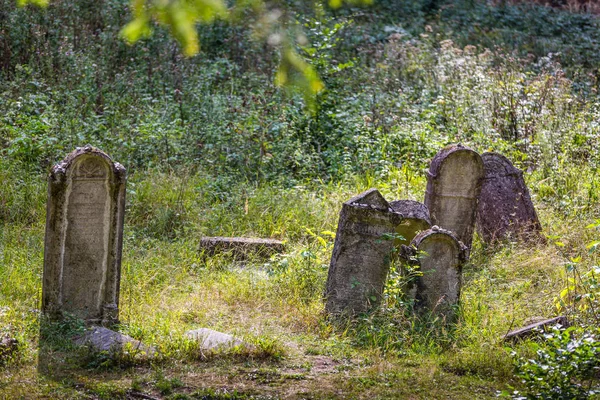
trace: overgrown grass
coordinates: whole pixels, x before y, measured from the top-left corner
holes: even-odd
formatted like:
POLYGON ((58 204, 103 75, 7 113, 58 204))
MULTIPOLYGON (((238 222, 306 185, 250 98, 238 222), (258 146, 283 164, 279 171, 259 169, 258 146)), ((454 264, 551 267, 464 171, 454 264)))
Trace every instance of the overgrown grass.
POLYGON ((305 52, 328 86, 317 98, 315 114, 306 113, 299 97, 274 87, 271 75, 276 56, 244 36, 243 29, 223 23, 201 29, 204 57, 183 61, 162 31, 141 46, 130 48, 117 40, 124 2, 103 1, 103 14, 74 2, 56 2, 47 14, 14 8, 14 1, 1 1, 0 31, 9 32, 0 50, 16 55, 0 66, 0 332, 18 339, 17 350, 0 366, 0 398, 131 398, 140 392, 163 398, 493 398, 498 390, 525 389, 513 373, 514 359, 536 357, 529 343, 507 346, 500 337, 531 318, 566 313, 579 324, 597 323, 598 227, 585 228, 600 218, 600 153, 598 79, 595 63, 598 53, 598 22, 593 16, 569 13, 534 5, 474 2, 382 1, 369 10, 314 11, 296 4, 295 12, 315 50, 305 52), (330 322, 323 312, 322 296, 341 202, 374 186, 388 199, 423 199, 428 161, 445 144, 462 141, 480 152, 499 150, 523 170, 548 240, 546 244, 504 243, 491 249, 476 239, 466 268, 457 324, 407 314, 391 290, 379 310, 342 324, 330 322), (70 326, 55 327, 40 340, 40 306, 47 169, 74 148, 89 143, 100 147, 129 169, 121 293, 121 331, 157 348, 161 355, 153 359, 124 358, 115 360, 104 354, 75 353, 59 340, 72 331, 70 326), (267 260, 236 262, 226 256, 204 257, 197 248, 202 235, 259 236, 285 240, 286 254, 267 260), (182 336, 185 330, 208 327, 237 335, 254 346, 249 350, 236 349, 207 357, 182 336), (37 369, 40 357, 50 369, 37 369))

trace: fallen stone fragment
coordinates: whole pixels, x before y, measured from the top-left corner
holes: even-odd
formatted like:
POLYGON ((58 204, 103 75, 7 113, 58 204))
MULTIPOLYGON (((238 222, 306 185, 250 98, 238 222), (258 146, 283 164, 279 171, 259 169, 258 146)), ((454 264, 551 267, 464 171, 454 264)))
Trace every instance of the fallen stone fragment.
POLYGON ((528 325, 522 328, 517 329, 510 332, 503 337, 503 340, 508 341, 512 340, 513 341, 530 337, 536 335, 550 327, 557 325, 557 324, 563 327, 568 327, 569 325, 567 318, 564 316, 561 316, 550 319, 548 319, 531 324, 528 325))
POLYGON ((104 351, 112 353, 118 353, 127 350, 138 351, 147 355, 153 355, 156 351, 152 346, 147 346, 141 342, 121 333, 103 327, 95 326, 85 330, 83 335, 75 339, 75 344, 81 346, 87 346, 97 351, 104 351))
POLYGON ((275 254, 281 254, 286 250, 283 242, 278 240, 257 238, 229 237, 202 237, 200 243, 200 251, 204 251, 206 255, 212 256, 219 253, 229 252, 237 259, 246 259, 250 254, 263 258, 267 258, 275 254))
POLYGON ((201 342, 200 346, 202 350, 221 350, 239 346, 246 346, 245 342, 231 335, 206 328, 199 328, 201 329, 191 330, 185 333, 187 337, 201 342))

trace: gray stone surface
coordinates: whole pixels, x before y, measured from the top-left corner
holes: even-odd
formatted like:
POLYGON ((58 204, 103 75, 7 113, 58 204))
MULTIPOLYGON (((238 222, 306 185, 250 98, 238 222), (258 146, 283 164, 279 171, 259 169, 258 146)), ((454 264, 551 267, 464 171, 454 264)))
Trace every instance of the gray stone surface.
POLYGON ((201 329, 191 330, 185 334, 188 338, 200 341, 200 346, 202 350, 220 350, 238 346, 245 346, 245 344, 242 340, 238 339, 231 335, 223 333, 207 328, 199 328, 201 329))
POLYGON ((462 280, 462 267, 468 256, 468 249, 457 238, 452 232, 434 226, 432 229, 423 232, 416 236, 410 246, 417 250, 417 257, 422 275, 416 281, 416 306, 420 309, 425 309, 434 313, 452 315, 453 307, 459 303, 462 280))
POLYGON ((488 244, 508 237, 527 240, 543 240, 541 233, 541 225, 539 221, 521 170, 515 168, 509 160, 501 154, 491 152, 482 154, 485 172, 485 176, 479 200, 477 214, 477 229, 483 240, 488 244))
POLYGON ((7 335, 0 335, 0 365, 1 365, 12 356, 18 349, 18 341, 15 339, 7 335))
POLYGON ((443 149, 433 158, 429 169, 427 186, 424 203, 429 208, 432 224, 451 231, 470 249, 472 241, 478 200, 484 175, 483 163, 478 153, 463 145, 459 144, 447 146, 443 149))
POLYGON ((397 200, 389 203, 392 210, 403 215, 404 219, 396 228, 396 233, 404 238, 404 240, 399 239, 395 240, 395 246, 408 245, 419 232, 429 229, 431 226, 431 221, 428 208, 422 203, 411 200, 397 200))
POLYGON ((536 334, 544 331, 548 328, 556 325, 560 325, 562 327, 568 327, 569 325, 567 318, 564 316, 560 316, 550 319, 544 319, 540 321, 533 323, 521 328, 512 331, 505 335, 503 339, 507 341, 522 339, 536 335, 536 334))
POLYGON ((48 193, 43 282, 42 311, 52 317, 60 317, 65 311, 93 324, 110 325, 118 321, 118 312, 126 176, 124 167, 114 161, 103 152, 88 145, 71 152, 63 161, 52 168, 48 180, 48 193))
POLYGON ((269 258, 271 255, 283 253, 285 249, 283 242, 272 239, 253 238, 231 237, 202 237, 200 243, 200 250, 206 254, 211 256, 218 253, 229 252, 237 259, 245 259, 251 254, 260 257, 269 258))
POLYGON ((75 339, 75 344, 81 346, 87 346, 96 351, 104 351, 112 353, 122 352, 124 350, 132 350, 147 355, 152 355, 155 353, 155 349, 145 345, 141 342, 121 333, 105 328, 106 327, 93 326, 85 331, 83 335, 75 339))
POLYGON ((401 214, 394 212, 386 201, 376 189, 371 189, 343 203, 340 214, 335 242, 329 270, 325 293, 325 307, 327 312, 334 315, 345 314, 353 315, 370 310, 370 306, 380 301, 388 272, 393 248, 393 241, 385 238, 385 234, 393 234, 403 218, 401 214))

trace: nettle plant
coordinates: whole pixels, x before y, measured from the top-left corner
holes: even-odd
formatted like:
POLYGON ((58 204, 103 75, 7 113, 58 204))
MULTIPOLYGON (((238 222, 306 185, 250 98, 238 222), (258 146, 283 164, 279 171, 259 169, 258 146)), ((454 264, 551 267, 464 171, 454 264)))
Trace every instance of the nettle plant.
MULTIPOLYGON (((592 265, 586 268, 586 260, 581 256, 569 259, 571 260, 565 264, 565 270, 567 277, 567 285, 560 293, 556 300, 556 306, 558 311, 567 313, 576 319, 581 320, 582 324, 592 324, 598 326, 600 319, 600 265, 592 265)), ((600 248, 600 240, 595 240, 585 245, 588 251, 588 255, 591 259, 600 248)), ((586 228, 598 231, 600 227, 600 220, 597 220, 593 223, 588 225, 586 228)), ((556 243, 560 246, 561 242, 556 243)))
MULTIPOLYGON (((516 399, 585 399, 600 397, 600 331, 598 327, 600 320, 600 281, 600 266, 596 265, 586 266, 587 260, 580 256, 572 259, 565 264, 567 286, 558 295, 555 304, 559 312, 567 313, 578 324, 566 329, 558 326, 543 335, 545 340, 541 343, 531 342, 536 358, 518 357, 515 362, 516 373, 526 388, 522 391, 516 390, 512 393, 504 392, 500 396, 516 399)), ((591 261, 600 246, 600 240, 595 240, 585 245, 591 261)), ((600 219, 586 227, 597 231, 600 227, 600 219)), ((565 245, 556 238, 551 237, 560 248, 565 245)))

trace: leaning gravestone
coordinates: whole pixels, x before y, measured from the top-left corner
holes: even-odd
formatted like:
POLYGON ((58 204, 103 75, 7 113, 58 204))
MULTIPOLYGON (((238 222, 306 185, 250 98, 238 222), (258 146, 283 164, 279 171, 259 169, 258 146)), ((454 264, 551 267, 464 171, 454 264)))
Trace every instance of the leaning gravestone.
POLYGON ((454 232, 465 245, 470 248, 474 229, 478 198, 481 190, 481 186, 484 175, 483 163, 478 153, 465 146, 460 144, 447 146, 436 155, 431 162, 428 174, 428 179, 425 197, 425 204, 429 210, 433 224, 454 232))
POLYGON ((468 256, 468 250, 452 232, 434 226, 434 227, 417 235, 411 243, 411 247, 417 250, 417 257, 422 275, 416 281, 416 306, 421 309, 426 309, 434 313, 450 316, 452 312, 452 306, 458 304, 460 295, 462 267, 468 256))
POLYGON ((528 190, 525 184, 522 171, 514 167, 510 161, 502 155, 491 152, 482 154, 485 172, 485 176, 479 200, 477 214, 477 230, 487 244, 510 236, 526 239, 541 239, 541 225, 539 221, 528 190))
POLYGON ((408 245, 419 232, 429 229, 431 226, 431 221, 429 211, 423 203, 411 200, 397 200, 389 203, 392 210, 403 215, 404 219, 396 228, 396 234, 403 237, 403 239, 397 238, 395 241, 395 246, 408 245))
POLYGON ((327 280, 325 295, 326 301, 325 310, 331 314, 348 314, 352 315, 367 311, 370 304, 380 302, 389 268, 390 259, 393 248, 393 240, 385 238, 385 234, 393 234, 396 228, 402 221, 403 216, 393 211, 388 203, 376 189, 371 189, 343 203, 340 214, 335 242, 327 280))
POLYGON ((43 283, 42 309, 48 316, 59 317, 64 313, 72 314, 92 324, 100 323, 108 325, 118 322, 118 310, 126 175, 124 167, 96 148, 88 146, 75 150, 51 170, 48 181, 48 194, 43 283))

